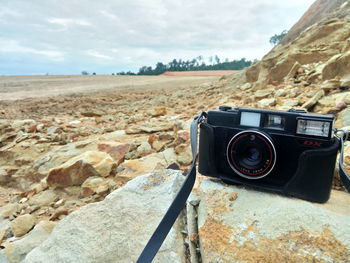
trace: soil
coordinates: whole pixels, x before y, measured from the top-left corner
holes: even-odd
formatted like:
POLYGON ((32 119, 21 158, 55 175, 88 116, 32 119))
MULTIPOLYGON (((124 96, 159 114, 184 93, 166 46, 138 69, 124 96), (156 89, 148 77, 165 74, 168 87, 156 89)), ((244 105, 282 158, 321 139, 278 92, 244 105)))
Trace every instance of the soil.
POLYGON ((89 76, 79 75, 51 76, 6 76, 0 77, 0 100, 16 100, 29 98, 46 97, 59 95, 78 94, 84 94, 96 92, 113 91, 130 92, 150 90, 171 89, 185 88, 198 85, 207 82, 211 82, 218 79, 222 74, 212 76, 123 76, 101 75, 87 75, 89 76))

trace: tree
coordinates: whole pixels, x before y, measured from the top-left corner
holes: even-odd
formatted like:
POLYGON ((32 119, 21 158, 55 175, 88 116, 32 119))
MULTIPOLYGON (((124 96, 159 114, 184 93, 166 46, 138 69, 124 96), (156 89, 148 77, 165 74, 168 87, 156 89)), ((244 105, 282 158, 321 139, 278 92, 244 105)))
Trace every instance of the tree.
POLYGON ((285 30, 283 31, 279 34, 276 34, 270 38, 269 42, 273 45, 277 45, 283 38, 288 32, 289 31, 285 30))
POLYGON ((84 71, 81 72, 82 75, 89 75, 89 73, 88 72, 84 70, 84 71))

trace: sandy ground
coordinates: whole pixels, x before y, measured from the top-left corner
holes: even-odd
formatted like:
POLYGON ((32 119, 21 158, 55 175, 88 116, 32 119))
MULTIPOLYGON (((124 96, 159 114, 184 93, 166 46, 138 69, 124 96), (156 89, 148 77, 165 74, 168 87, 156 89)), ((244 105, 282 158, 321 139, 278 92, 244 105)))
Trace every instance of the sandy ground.
POLYGON ((77 94, 84 93, 84 94, 102 91, 128 91, 133 92, 137 91, 170 89, 185 88, 202 84, 214 81, 220 78, 220 76, 133 76, 91 75, 87 76, 79 75, 68 75, 66 76, 4 76, 0 77, 0 100, 14 100, 30 98, 49 97, 59 95, 77 94))

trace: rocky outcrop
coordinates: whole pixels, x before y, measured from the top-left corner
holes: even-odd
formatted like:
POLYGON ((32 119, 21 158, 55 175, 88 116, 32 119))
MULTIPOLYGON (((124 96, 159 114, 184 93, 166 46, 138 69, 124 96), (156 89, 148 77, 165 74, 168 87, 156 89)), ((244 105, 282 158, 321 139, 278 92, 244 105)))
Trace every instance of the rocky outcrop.
POLYGON ((201 251, 200 255, 202 262, 289 262, 347 262, 350 257, 350 222, 349 224, 350 214, 346 208, 350 203, 350 196, 340 192, 333 192, 332 197, 328 204, 318 205, 303 201, 235 186, 229 186, 220 182, 209 179, 204 179, 191 199, 190 205, 195 205, 196 209, 192 217, 198 218, 198 232, 190 232, 189 236, 197 236, 196 241, 201 251))
MULTIPOLYGON (((151 174, 141 176, 131 181, 121 188, 108 195, 104 201, 86 206, 71 214, 57 225, 51 235, 43 244, 31 251, 23 262, 28 263, 46 263, 49 258, 51 262, 79 263, 106 262, 135 262, 137 258, 173 199, 183 181, 183 175, 179 172, 168 170, 164 170, 151 174)), ((182 220, 179 218, 170 232, 156 257, 154 262, 185 262, 185 250, 183 237, 181 233, 183 229, 182 220)))
MULTIPOLYGON (((296 199, 225 184, 220 181, 199 177, 198 184, 187 202, 187 214, 181 214, 156 257, 154 262, 213 262, 314 262, 347 262, 350 256, 350 232, 350 214, 348 210, 350 203, 350 196, 342 192, 333 191, 329 202, 325 204, 316 204, 296 199), (185 252, 187 246, 190 252, 185 252)), ((60 222, 49 237, 40 245, 29 253, 23 262, 28 263, 46 262, 49 257, 51 262, 134 262, 172 201, 184 179, 180 172, 169 170, 162 170, 151 174, 139 176, 106 197, 104 201, 88 205, 73 213, 60 222)))

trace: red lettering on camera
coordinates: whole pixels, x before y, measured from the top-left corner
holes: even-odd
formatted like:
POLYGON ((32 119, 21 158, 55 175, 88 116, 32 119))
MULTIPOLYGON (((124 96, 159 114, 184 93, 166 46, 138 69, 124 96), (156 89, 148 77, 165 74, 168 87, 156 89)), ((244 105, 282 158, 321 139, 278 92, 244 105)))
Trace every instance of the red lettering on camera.
POLYGON ((304 141, 304 143, 303 144, 308 146, 312 146, 321 147, 322 143, 323 142, 309 141, 304 141))

